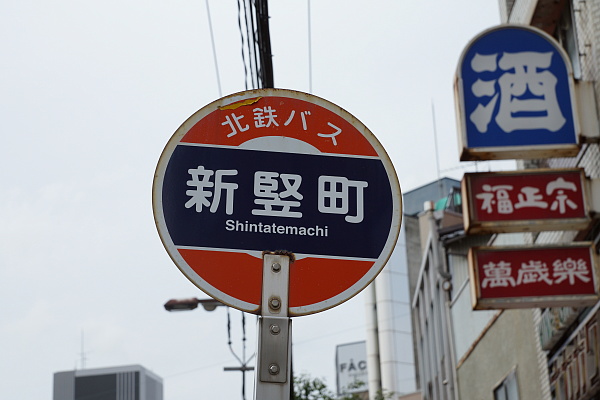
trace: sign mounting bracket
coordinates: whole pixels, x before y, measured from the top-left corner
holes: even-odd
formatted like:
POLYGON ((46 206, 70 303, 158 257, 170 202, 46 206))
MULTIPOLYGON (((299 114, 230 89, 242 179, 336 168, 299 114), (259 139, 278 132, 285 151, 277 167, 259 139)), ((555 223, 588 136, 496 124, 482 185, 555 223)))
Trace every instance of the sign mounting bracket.
POLYGON ((263 252, 263 275, 261 315, 258 320, 258 336, 257 361, 258 369, 255 380, 255 400, 289 400, 292 388, 291 379, 291 319, 288 315, 289 300, 289 276, 290 264, 293 260, 293 254, 288 252, 263 252))

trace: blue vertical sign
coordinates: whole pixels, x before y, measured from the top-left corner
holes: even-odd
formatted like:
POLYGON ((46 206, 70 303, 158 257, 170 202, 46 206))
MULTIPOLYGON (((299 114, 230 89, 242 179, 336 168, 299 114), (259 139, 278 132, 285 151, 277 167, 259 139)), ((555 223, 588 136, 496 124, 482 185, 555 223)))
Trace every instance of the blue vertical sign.
POLYGON ((459 61, 455 91, 459 124, 461 148, 461 160, 528 158, 567 156, 578 154, 578 127, 574 103, 574 89, 570 62, 565 52, 554 39, 540 30, 526 26, 503 25, 485 31, 472 40, 465 49, 459 61))

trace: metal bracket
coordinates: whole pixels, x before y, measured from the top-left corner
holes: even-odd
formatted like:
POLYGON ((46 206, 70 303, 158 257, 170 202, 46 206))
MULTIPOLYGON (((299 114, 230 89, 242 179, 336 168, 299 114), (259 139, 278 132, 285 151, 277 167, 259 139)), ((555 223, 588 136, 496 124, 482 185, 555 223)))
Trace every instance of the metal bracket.
POLYGON ((289 400, 291 390, 291 319, 288 315, 289 273, 290 261, 289 255, 265 253, 263 257, 263 269, 262 306, 258 324, 257 372, 256 376, 255 395, 255 400, 289 400))
POLYGON ((291 322, 291 318, 273 317, 263 317, 259 319, 260 327, 259 326, 260 337, 259 352, 260 364, 259 377, 260 381, 265 382, 286 383, 288 379, 288 364, 289 357, 288 346, 290 342, 291 322))
POLYGON ((262 305, 261 316, 273 316, 288 317, 289 273, 290 258, 286 255, 271 254, 268 253, 263 255, 263 270, 262 305))

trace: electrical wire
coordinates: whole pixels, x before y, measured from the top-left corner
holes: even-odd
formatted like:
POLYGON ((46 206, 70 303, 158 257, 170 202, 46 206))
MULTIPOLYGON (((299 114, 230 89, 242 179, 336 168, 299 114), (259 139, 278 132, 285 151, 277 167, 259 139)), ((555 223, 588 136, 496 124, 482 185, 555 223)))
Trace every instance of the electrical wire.
POLYGON ((309 93, 313 94, 312 93, 312 40, 311 17, 311 0, 307 0, 308 22, 308 62, 309 84, 309 93))
MULTIPOLYGON (((330 332, 326 334, 322 334, 302 340, 294 341, 294 346, 302 346, 317 341, 334 336, 345 334, 349 331, 366 328, 367 324, 361 324, 345 328, 341 330, 330 332)), ((162 379, 175 378, 202 370, 225 364, 230 360, 223 360, 223 361, 205 365, 195 368, 170 374, 163 377, 162 379)), ((229 314, 229 307, 227 307, 228 319, 228 345, 231 346, 231 326, 229 314)), ((400 313, 385 320, 388 321, 411 315, 409 313, 400 313)), ((401 334, 406 335, 412 335, 412 331, 397 331, 401 334)), ((247 365, 256 355, 255 353, 249 357, 245 364, 247 365)), ((235 358, 239 361, 239 356, 235 358)))
POLYGON ((244 1, 244 9, 245 7, 245 0, 239 0, 237 1, 238 11, 238 26, 240 34, 241 42, 241 49, 242 61, 244 69, 244 77, 245 89, 248 90, 248 80, 247 82, 248 72, 245 57, 245 41, 242 27, 241 16, 241 10, 240 1, 244 1))
POLYGON ((212 20, 209 5, 209 1, 205 0, 209 28, 212 47, 213 57, 215 67, 216 77, 218 89, 219 98, 222 97, 222 92, 221 83, 218 64, 214 37, 212 24, 212 20))
MULTIPOLYGON (((255 15, 256 5, 247 8, 246 23, 248 39, 248 45, 250 61, 250 68, 253 87, 251 88, 255 89, 260 87, 260 74, 258 65, 257 54, 256 26, 255 15), (248 13, 250 17, 248 22, 248 13)), ((250 2, 253 0, 245 0, 250 2)))
POLYGON ((244 82, 246 90, 250 89, 273 87, 273 71, 271 57, 270 37, 268 23, 268 8, 266 0, 238 0, 238 28, 240 32, 242 51, 242 62, 244 66, 244 82))

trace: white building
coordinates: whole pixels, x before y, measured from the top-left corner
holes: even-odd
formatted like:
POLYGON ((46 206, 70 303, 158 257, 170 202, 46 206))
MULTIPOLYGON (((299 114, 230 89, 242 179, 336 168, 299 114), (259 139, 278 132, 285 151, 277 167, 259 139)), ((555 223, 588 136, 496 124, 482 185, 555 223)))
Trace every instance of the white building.
MULTIPOLYGON (((419 266, 410 268, 408 260, 415 245, 415 232, 411 230, 418 215, 422 210, 423 202, 430 200, 441 200, 440 204, 445 203, 448 194, 461 185, 457 180, 444 178, 403 194, 403 219, 402 228, 394 252, 383 270, 373 283, 366 288, 367 342, 367 351, 370 398, 374 398, 378 390, 394 394, 394 398, 408 398, 417 391, 412 330, 411 311, 411 299, 419 266)), ((417 258, 421 256, 419 248, 417 258)))

